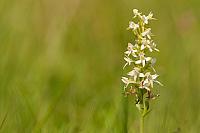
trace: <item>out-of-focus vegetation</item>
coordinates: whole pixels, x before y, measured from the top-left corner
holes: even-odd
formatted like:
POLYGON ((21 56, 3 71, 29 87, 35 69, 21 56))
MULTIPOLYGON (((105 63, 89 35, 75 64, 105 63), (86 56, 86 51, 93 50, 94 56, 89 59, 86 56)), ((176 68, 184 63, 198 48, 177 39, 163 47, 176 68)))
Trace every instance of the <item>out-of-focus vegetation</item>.
POLYGON ((131 33, 126 30, 128 23, 132 16, 132 9, 137 8, 145 13, 152 11, 158 20, 151 23, 155 39, 161 52, 155 55, 157 58, 157 69, 160 74, 160 80, 166 86, 159 88, 161 96, 158 100, 152 101, 151 106, 153 110, 150 115, 146 118, 145 125, 145 132, 150 133, 196 133, 200 131, 200 51, 200 9, 198 0, 168 0, 166 1, 154 0, 63 0, 1 0, 0 3, 0 131, 7 133, 17 132, 22 133, 38 132, 47 133, 92 133, 96 132, 103 133, 137 133, 139 128, 138 113, 131 99, 127 101, 122 94, 123 87, 120 80, 124 63, 123 58, 123 52, 126 48, 127 43, 131 40, 131 33))

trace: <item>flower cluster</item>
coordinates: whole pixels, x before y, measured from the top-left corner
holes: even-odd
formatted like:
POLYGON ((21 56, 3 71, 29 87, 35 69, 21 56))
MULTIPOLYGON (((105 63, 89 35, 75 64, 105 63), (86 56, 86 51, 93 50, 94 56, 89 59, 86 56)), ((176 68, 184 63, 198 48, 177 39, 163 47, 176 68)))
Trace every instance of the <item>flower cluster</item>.
POLYGON ((151 28, 147 27, 149 26, 149 21, 151 20, 155 20, 155 18, 153 18, 153 14, 151 12, 146 16, 144 15, 136 9, 134 9, 133 12, 134 16, 132 21, 129 22, 129 25, 127 29, 132 31, 134 36, 134 42, 132 43, 128 43, 127 50, 126 52, 125 50, 125 55, 124 59, 126 62, 123 68, 129 70, 126 77, 122 77, 122 81, 125 85, 124 88, 125 94, 129 95, 133 95, 136 96, 136 102, 140 104, 142 104, 142 103, 144 99, 144 95, 147 95, 148 100, 149 99, 153 99, 157 97, 159 95, 153 95, 152 90, 155 82, 156 84, 162 85, 157 79, 159 75, 158 75, 153 67, 156 61, 156 59, 148 55, 154 51, 158 52, 159 51, 156 47, 156 45, 152 39, 153 33, 152 35, 151 28), (133 22, 136 21, 138 22, 133 22))

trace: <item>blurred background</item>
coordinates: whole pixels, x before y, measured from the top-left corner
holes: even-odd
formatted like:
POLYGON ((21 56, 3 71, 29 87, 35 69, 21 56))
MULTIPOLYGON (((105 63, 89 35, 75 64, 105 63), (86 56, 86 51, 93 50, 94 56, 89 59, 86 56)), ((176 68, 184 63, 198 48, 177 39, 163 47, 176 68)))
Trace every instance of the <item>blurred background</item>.
POLYGON ((200 0, 168 0, 166 1, 154 0, 65 0, 0 0, 0 131, 3 133, 28 133, 32 132, 51 133, 92 133, 96 132, 101 133, 138 133, 139 129, 139 123, 138 112, 132 99, 126 99, 122 94, 123 86, 121 79, 123 72, 122 68, 124 64, 123 56, 128 42, 133 41, 130 32, 126 30, 129 21, 133 17, 132 9, 136 8, 146 14, 152 11, 158 20, 151 23, 152 30, 155 35, 154 39, 158 46, 161 52, 154 54, 157 59, 157 64, 156 68, 160 76, 159 80, 164 84, 164 87, 158 87, 161 96, 158 100, 152 101, 151 105, 152 111, 145 119, 145 129, 146 133, 198 133, 200 130, 200 70, 200 11, 200 0))

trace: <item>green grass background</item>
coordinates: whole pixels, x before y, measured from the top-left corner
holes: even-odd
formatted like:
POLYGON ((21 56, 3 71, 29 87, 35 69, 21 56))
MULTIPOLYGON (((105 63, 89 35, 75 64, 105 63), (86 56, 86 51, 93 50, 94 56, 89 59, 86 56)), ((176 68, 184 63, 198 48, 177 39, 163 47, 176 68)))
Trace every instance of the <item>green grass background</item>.
POLYGON ((135 108, 133 99, 125 99, 122 94, 123 86, 120 79, 123 73, 122 67, 124 66, 123 55, 128 42, 133 41, 130 32, 126 31, 128 23, 132 16, 132 9, 136 8, 145 13, 152 11, 158 20, 151 23, 152 28, 155 35, 154 39, 158 46, 161 52, 156 54, 157 60, 157 64, 156 68, 160 75, 160 80, 164 85, 164 87, 157 87, 160 91, 161 96, 158 100, 152 101, 151 105, 152 111, 145 119, 145 133, 196 133, 200 132, 200 31, 200 4, 199 0, 168 0, 164 1, 158 0, 0 0, 0 132, 5 133, 32 133, 30 132, 52 133, 138 133, 139 125, 138 110, 135 108))

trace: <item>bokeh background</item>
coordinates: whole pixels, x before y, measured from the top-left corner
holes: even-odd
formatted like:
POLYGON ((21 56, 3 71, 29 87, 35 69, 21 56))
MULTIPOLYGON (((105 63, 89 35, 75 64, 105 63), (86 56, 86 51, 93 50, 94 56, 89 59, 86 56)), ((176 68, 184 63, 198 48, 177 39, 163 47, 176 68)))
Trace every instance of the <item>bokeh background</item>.
POLYGON ((129 20, 133 17, 132 9, 137 8, 147 15, 151 10, 158 20, 151 23, 152 28, 155 35, 154 39, 158 46, 161 52, 154 55, 157 57, 157 64, 156 68, 160 75, 159 79, 164 85, 164 87, 158 87, 161 95, 158 100, 152 101, 151 105, 152 111, 145 119, 145 129, 146 133, 198 133, 200 130, 200 51, 200 4, 199 0, 169 0, 165 1, 157 0, 0 0, 0 131, 3 133, 28 133, 32 132, 51 133, 92 133, 96 132, 101 133, 138 133, 139 127, 139 123, 138 112, 132 99, 126 99, 122 94, 123 85, 120 80, 123 73, 122 68, 124 64, 123 55, 128 42, 132 41, 131 33, 126 30, 129 20))

